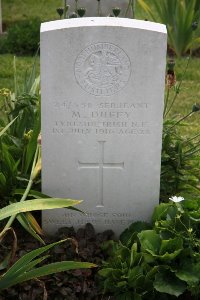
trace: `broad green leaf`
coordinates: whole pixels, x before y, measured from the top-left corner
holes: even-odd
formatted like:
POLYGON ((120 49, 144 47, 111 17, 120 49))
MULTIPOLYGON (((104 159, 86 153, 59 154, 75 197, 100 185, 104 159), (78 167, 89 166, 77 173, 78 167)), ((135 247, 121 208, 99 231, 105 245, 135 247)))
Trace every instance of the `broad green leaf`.
POLYGON ((159 254, 159 258, 162 260, 172 260, 181 253, 181 252, 183 248, 183 240, 180 238, 173 238, 175 239, 163 240, 162 240, 160 249, 159 254))
POLYGON ((143 252, 148 252, 152 254, 159 254, 159 252, 161 244, 161 240, 159 234, 158 234, 153 230, 145 230, 138 234, 138 237, 141 244, 141 248, 143 252))
POLYGON ((22 212, 51 209, 62 208, 78 204, 82 202, 81 200, 62 199, 60 198, 47 198, 43 199, 39 199, 29 200, 22 202, 14 203, 9 205, 5 207, 0 210, 0 220, 2 220, 13 215, 15 215, 22 212))
POLYGON ((153 224, 154 223, 157 221, 163 220, 166 219, 166 218, 168 214, 173 216, 173 218, 176 214, 176 208, 173 203, 162 203, 155 207, 152 217, 153 224))
POLYGON ((139 222, 135 222, 132 224, 126 229, 122 232, 119 238, 122 243, 123 244, 127 246, 127 247, 131 247, 131 246, 134 242, 135 238, 137 237, 137 233, 141 232, 143 230, 151 229, 151 228, 150 224, 146 223, 147 222, 137 221, 139 222))
POLYGON ((162 293, 166 293, 177 297, 184 293, 184 290, 185 292, 187 286, 186 285, 183 281, 179 280, 174 274, 168 271, 163 271, 156 274, 154 284, 153 284, 155 289, 159 292, 162 293))
POLYGON ((191 284, 196 284, 200 282, 200 263, 193 264, 188 262, 189 263, 185 263, 181 269, 176 272, 176 276, 180 279, 186 282, 190 285, 191 284))

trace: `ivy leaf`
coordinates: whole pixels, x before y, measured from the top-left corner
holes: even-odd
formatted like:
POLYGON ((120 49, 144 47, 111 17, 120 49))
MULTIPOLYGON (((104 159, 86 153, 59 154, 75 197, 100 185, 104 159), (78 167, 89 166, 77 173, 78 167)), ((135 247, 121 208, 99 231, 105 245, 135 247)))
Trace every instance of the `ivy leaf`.
POLYGON ((162 271, 161 273, 157 273, 155 277, 154 286, 154 287, 158 292, 162 293, 166 293, 177 297, 184 293, 187 287, 185 283, 179 279, 172 273, 168 271, 162 271))

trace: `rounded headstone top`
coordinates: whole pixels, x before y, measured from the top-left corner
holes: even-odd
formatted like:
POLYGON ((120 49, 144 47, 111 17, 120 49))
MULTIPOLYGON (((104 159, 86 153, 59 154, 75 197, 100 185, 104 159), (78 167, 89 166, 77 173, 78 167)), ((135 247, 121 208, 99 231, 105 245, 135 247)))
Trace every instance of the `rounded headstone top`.
POLYGON ((125 18, 102 17, 86 17, 84 18, 66 19, 62 20, 52 21, 44 23, 41 24, 41 32, 51 31, 61 29, 70 28, 81 27, 100 26, 104 26, 123 27, 139 29, 159 32, 167 34, 166 26, 163 24, 152 22, 133 19, 125 18))

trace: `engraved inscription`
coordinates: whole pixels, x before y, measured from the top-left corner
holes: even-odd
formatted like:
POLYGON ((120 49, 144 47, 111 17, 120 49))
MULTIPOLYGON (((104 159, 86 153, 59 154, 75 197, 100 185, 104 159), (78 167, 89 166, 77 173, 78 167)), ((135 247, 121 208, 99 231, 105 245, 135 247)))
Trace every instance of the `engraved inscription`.
POLYGON ((90 102, 55 101, 53 107, 58 111, 62 110, 65 116, 59 119, 56 119, 53 124, 52 133, 58 135, 74 134, 75 135, 86 135, 90 134, 99 135, 111 135, 115 134, 121 136, 140 136, 149 135, 152 133, 153 123, 145 120, 152 109, 152 106, 146 102, 129 102, 131 103, 123 102, 118 103, 110 102, 100 102, 96 101, 92 103, 90 102), (140 119, 137 115, 141 115, 140 119))
POLYGON ((116 163, 105 163, 104 160, 104 145, 105 141, 98 141, 99 145, 99 162, 91 163, 84 163, 79 161, 78 164, 78 165, 80 169, 87 168, 95 168, 99 169, 99 183, 98 187, 99 191, 99 202, 97 206, 98 207, 103 207, 104 205, 103 196, 104 192, 103 187, 103 183, 104 179, 103 178, 103 174, 104 168, 116 169, 123 169, 124 167, 124 162, 116 163))
POLYGON ((87 92, 96 96, 108 96, 114 94, 124 88, 128 81, 130 76, 131 68, 130 60, 126 53, 122 49, 115 45, 110 43, 98 43, 89 46, 82 51, 78 56, 75 62, 74 70, 76 79, 78 84, 87 92))
POLYGON ((124 212, 118 213, 120 212, 92 212, 86 211, 84 218, 82 213, 76 212, 65 212, 58 218, 54 218, 50 217, 46 218, 43 220, 44 224, 51 224, 56 226, 60 226, 60 225, 64 226, 85 225, 86 223, 90 223, 94 225, 102 224, 108 226, 116 224, 116 225, 123 226, 129 226, 132 222, 133 224, 134 215, 130 213, 124 212))
POLYGON ((55 219, 55 217, 53 218, 45 219, 43 220, 43 224, 46 225, 52 224, 55 226, 61 227, 60 226, 60 225, 65 226, 76 226, 74 225, 82 226, 86 224, 86 223, 90 223, 93 225, 100 225, 98 224, 106 225, 110 228, 109 226, 113 225, 124 226, 128 226, 133 223, 133 219, 129 220, 123 219, 93 219, 89 220, 85 219, 59 219, 55 219))

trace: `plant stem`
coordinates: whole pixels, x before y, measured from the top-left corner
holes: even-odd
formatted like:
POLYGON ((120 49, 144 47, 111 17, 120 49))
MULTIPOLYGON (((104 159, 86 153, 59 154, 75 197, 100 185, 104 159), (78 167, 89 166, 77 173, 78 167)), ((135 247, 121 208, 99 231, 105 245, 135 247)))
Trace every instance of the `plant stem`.
POLYGON ((166 132, 167 132, 173 128, 178 124, 187 118, 195 112, 190 111, 192 112, 189 113, 185 116, 180 119, 173 125, 169 128, 168 129, 166 132))
POLYGON ((75 11, 77 14, 78 6, 78 0, 75 0, 75 11))
POLYGON ((129 2, 127 6, 127 9, 126 9, 124 17, 127 17, 129 9, 130 9, 132 2, 132 0, 129 0, 129 2))
POLYGON ((135 0, 132 0, 131 3, 132 17, 134 20, 135 16, 135 0))
POLYGON ((101 15, 101 1, 96 1, 98 2, 97 5, 97 16, 100 17, 101 15))
POLYGON ((191 153, 190 152, 195 150, 196 149, 200 146, 200 142, 197 143, 197 144, 185 152, 185 154, 187 153, 191 153))
POLYGON ((67 9, 66 11, 67 4, 67 0, 64 0, 64 11, 63 18, 66 19, 66 15, 67 9))
POLYGON ((186 145, 193 140, 200 136, 200 133, 196 135, 191 138, 186 140, 186 141, 183 142, 186 143, 186 145))
POLYGON ((164 108, 163 117, 164 119, 165 114, 168 104, 169 98, 170 90, 168 87, 167 92, 164 103, 164 108))
POLYGON ((197 148, 196 150, 192 152, 185 155, 185 157, 187 157, 196 153, 200 151, 200 148, 197 148))
POLYGON ((175 102, 176 99, 179 93, 180 88, 183 82, 184 77, 188 68, 191 57, 190 55, 188 58, 188 59, 183 75, 181 80, 178 85, 173 99, 167 111, 164 116, 165 118, 170 111, 175 102))
POLYGON ((15 99, 17 95, 17 79, 16 64, 16 56, 14 56, 13 64, 14 74, 14 85, 15 99))

